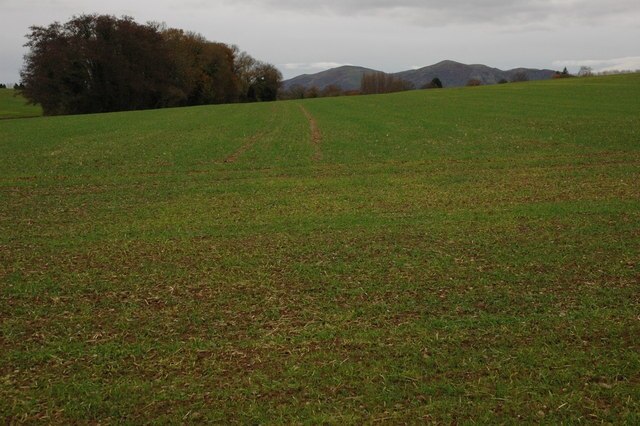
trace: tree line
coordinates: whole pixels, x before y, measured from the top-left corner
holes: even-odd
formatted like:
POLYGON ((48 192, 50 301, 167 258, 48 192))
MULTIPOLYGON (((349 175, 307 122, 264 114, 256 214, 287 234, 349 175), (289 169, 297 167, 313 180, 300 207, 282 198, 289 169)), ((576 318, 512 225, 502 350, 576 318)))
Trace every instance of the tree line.
MULTIPOLYGON (((293 85, 287 90, 280 92, 279 99, 285 100, 311 98, 323 97, 344 96, 375 94, 380 94, 414 90, 418 89, 413 83, 393 75, 382 72, 365 73, 361 79, 360 89, 356 90, 343 90, 339 85, 329 85, 322 89, 313 86, 309 87, 305 87, 301 85, 293 85)), ((441 89, 445 87, 439 77, 434 77, 431 81, 426 83, 419 87, 420 90, 429 89, 441 89)), ((503 79, 498 82, 500 84, 521 82, 528 81, 529 78, 526 72, 517 72, 512 77, 510 81, 503 79)), ((477 78, 471 78, 466 84, 466 86, 479 86, 483 84, 481 80, 477 78)))
MULTIPOLYGON (((283 90, 279 95, 279 99, 287 100, 296 99, 358 95, 390 93, 417 89, 413 83, 383 72, 365 73, 361 79, 360 88, 355 90, 343 90, 339 85, 333 84, 325 86, 322 90, 315 86, 307 87, 300 85, 293 85, 287 90, 283 90)), ((421 89, 443 88, 443 85, 439 78, 435 78, 430 82, 421 87, 421 89)))
POLYGON ((259 61, 234 46, 209 41, 201 35, 179 29, 169 28, 157 23, 139 24, 130 17, 91 14, 76 16, 64 24, 56 22, 46 27, 33 26, 27 36, 29 48, 21 74, 22 82, 21 93, 32 103, 41 105, 45 115, 76 114, 238 102, 272 101, 276 99, 283 76, 273 65, 259 61))
MULTIPOLYGON (((412 90, 417 88, 413 83, 383 72, 374 72, 362 75, 360 88, 355 90, 344 90, 338 85, 332 84, 321 89, 315 86, 307 87, 297 84, 279 93, 278 98, 284 100, 325 97, 362 95, 367 94, 378 94, 412 90)), ((502 78, 496 83, 501 84, 526 82, 530 79, 526 71, 518 71, 511 76, 509 80, 502 78)), ((635 72, 633 71, 611 71, 596 73, 590 68, 583 66, 578 73, 578 77, 586 77, 596 75, 606 75, 635 72)), ((429 82, 419 87, 419 89, 440 89, 445 87, 439 78, 435 77, 429 82)), ((562 72, 556 71, 552 79, 576 77, 569 73, 566 66, 562 72)), ((467 81, 466 86, 471 87, 484 85, 480 78, 472 78, 467 81)))

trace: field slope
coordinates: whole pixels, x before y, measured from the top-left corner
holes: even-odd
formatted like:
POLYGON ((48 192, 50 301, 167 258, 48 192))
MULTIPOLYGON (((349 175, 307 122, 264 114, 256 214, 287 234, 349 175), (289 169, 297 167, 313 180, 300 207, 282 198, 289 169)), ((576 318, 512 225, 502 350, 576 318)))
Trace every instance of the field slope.
POLYGON ((640 75, 622 76, 314 100, 0 121, 0 350, 0 417, 9 422, 149 422, 334 423, 603 422, 638 424, 640 416, 640 75))
POLYGON ((37 117, 42 115, 42 109, 38 106, 28 105, 26 99, 21 96, 17 95, 13 89, 0 89, 0 119, 37 117))

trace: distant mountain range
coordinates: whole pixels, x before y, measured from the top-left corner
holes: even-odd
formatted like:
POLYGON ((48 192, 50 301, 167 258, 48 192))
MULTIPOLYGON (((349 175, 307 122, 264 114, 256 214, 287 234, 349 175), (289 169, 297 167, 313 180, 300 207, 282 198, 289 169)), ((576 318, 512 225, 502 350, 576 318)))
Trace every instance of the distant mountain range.
MULTIPOLYGON (((439 78, 445 87, 456 87, 465 86, 470 79, 477 79, 483 84, 495 84, 504 79, 510 82, 517 73, 525 73, 529 80, 539 80, 550 79, 556 71, 545 69, 518 68, 505 71, 479 64, 469 65, 449 60, 445 60, 436 64, 417 69, 395 73, 391 75, 411 82, 418 88, 430 82, 435 78, 439 78)), ((333 84, 339 86, 344 90, 355 90, 360 88, 360 84, 363 74, 378 72, 372 69, 355 66, 342 66, 313 74, 304 74, 284 81, 282 86, 285 90, 297 85, 308 88, 314 86, 321 89, 333 84)))

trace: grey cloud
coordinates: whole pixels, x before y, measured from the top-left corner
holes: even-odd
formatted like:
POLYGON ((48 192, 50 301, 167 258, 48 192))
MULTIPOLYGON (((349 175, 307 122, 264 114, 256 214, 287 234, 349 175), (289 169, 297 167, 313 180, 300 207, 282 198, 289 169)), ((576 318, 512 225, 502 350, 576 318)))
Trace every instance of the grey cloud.
POLYGON ((309 0, 246 0, 240 4, 256 6, 268 10, 336 15, 356 15, 375 16, 407 20, 417 24, 434 25, 475 23, 518 25, 539 25, 550 22, 567 24, 588 22, 592 23, 603 22, 615 17, 630 16, 638 17, 640 13, 640 3, 636 0, 618 0, 604 3, 600 0, 492 0, 477 1, 469 0, 454 1, 432 0, 399 0, 392 2, 385 0, 329 0, 325 1, 309 0))
MULTIPOLYGON (((451 59, 469 63, 482 63, 503 68, 523 66, 544 68, 559 67, 553 60, 588 58, 636 58, 640 53, 637 42, 640 38, 640 0, 613 0, 606 2, 591 0, 461 0, 313 0, 0 0, 0 26, 4 34, 0 41, 0 83, 16 82, 22 61, 24 37, 30 25, 45 25, 55 20, 65 21, 75 14, 92 12, 131 15, 141 22, 150 20, 164 22, 171 26, 200 32, 209 39, 236 44, 256 57, 279 65, 286 77, 317 71, 336 65, 350 63, 391 72, 451 59)), ((626 60, 593 65, 595 70, 616 66, 635 67, 635 62, 626 60)), ((570 69, 585 61, 567 62, 570 69)))
POLYGON ((289 63, 279 64, 277 65, 285 70, 298 71, 313 71, 324 70, 328 69, 342 66, 347 65, 351 65, 353 64, 334 62, 314 62, 310 63, 289 63))

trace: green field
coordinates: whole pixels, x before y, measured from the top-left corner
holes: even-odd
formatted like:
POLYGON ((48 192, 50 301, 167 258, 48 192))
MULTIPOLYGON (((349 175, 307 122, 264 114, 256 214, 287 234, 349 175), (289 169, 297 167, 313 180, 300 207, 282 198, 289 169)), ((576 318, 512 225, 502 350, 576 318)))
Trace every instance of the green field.
POLYGON ((0 401, 0 417, 7 422, 82 423, 145 422, 332 423, 640 423, 640 74, 381 95, 0 121, 0 401))
POLYGON ((22 96, 18 96, 13 89, 0 89, 0 119, 37 117, 42 115, 42 109, 38 106, 28 105, 26 100, 22 96))

